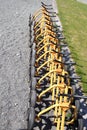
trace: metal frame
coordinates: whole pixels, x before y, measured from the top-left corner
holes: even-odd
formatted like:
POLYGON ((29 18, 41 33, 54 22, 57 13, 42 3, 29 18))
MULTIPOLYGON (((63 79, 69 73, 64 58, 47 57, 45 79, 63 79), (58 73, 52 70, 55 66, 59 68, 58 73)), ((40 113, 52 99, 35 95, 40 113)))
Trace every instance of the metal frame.
POLYGON ((68 95, 70 91, 71 95, 73 95, 73 90, 71 86, 70 85, 70 80, 68 77, 68 82, 66 85, 65 80, 65 76, 69 73, 64 70, 64 64, 62 64, 62 55, 60 55, 60 46, 57 46, 61 44, 60 43, 58 39, 57 37, 56 39, 56 34, 54 31, 54 25, 51 19, 50 15, 47 10, 43 5, 42 8, 35 13, 33 17, 34 22, 35 22, 34 26, 34 30, 36 47, 36 58, 37 56, 36 63, 36 68, 37 66, 36 72, 39 77, 40 70, 44 68, 42 67, 46 67, 47 68, 47 72, 39 78, 38 83, 37 81, 37 86, 40 86, 42 81, 43 80, 48 77, 50 82, 49 87, 47 88, 38 95, 38 101, 40 101, 42 97, 50 91, 52 96, 51 95, 52 104, 51 106, 41 111, 37 114, 37 118, 38 120, 41 116, 42 115, 46 113, 50 110, 53 110, 54 116, 54 123, 56 123, 56 130, 64 130, 64 125, 67 124, 73 124, 77 117, 77 111, 76 106, 72 105, 74 97, 73 99, 73 97, 69 99, 69 98, 70 97, 62 95, 64 94, 68 95), (73 115, 71 120, 70 121, 66 121, 66 114, 69 109, 73 109, 74 112, 71 114, 73 115), (57 62, 55 60, 56 58, 57 62), (42 61, 42 63, 39 62, 42 61), (43 62, 42 60, 43 58, 43 62))

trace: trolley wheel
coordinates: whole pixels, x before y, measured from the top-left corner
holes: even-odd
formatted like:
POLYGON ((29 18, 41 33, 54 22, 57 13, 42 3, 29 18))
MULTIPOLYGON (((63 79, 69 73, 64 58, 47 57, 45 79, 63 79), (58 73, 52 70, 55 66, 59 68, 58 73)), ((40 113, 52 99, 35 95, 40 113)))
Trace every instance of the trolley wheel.
POLYGON ((30 105, 31 107, 35 107, 37 96, 37 95, 35 90, 31 90, 30 95, 30 105))
POLYGON ((83 120, 84 119, 80 118, 78 120, 78 130, 83 130, 83 120))
POLYGON ((35 76, 35 67, 33 66, 31 66, 31 78, 35 76))
POLYGON ((28 111, 28 130, 31 130, 32 129, 34 125, 35 115, 35 111, 33 107, 30 107, 28 111))
POLYGON ((32 90, 35 90, 37 82, 36 78, 34 77, 32 77, 31 82, 31 86, 30 86, 32 90))
POLYGON ((77 109, 77 112, 79 112, 80 108, 80 100, 76 99, 75 101, 75 105, 77 109))

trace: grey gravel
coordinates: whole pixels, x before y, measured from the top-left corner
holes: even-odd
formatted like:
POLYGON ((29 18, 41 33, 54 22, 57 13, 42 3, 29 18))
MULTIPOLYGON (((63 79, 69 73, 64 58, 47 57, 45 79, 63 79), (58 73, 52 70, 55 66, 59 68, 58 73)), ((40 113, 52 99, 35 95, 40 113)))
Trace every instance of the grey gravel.
POLYGON ((28 22, 29 14, 34 12, 40 7, 41 1, 35 0, 0 0, 0 130, 13 130, 26 129, 27 127, 27 110, 28 106, 29 90, 29 82, 28 84, 29 78, 29 41, 29 37, 28 22))

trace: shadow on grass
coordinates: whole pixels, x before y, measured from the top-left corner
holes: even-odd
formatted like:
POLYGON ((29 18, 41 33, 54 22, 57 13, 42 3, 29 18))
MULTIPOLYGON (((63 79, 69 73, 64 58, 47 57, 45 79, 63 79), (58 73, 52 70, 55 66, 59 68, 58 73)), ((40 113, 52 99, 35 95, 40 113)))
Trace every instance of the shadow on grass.
POLYGON ((84 91, 85 90, 81 91, 85 94, 87 94, 87 91, 86 90, 84 91))
POLYGON ((83 66, 78 64, 76 64, 77 66, 83 68, 83 66))
MULTIPOLYGON (((79 58, 76 57, 78 56, 74 56, 71 58, 78 60, 78 61, 87 62, 87 60, 83 60, 79 58)), ((74 54, 76 54, 75 52, 74 54)))
POLYGON ((82 83, 87 84, 87 81, 81 80, 82 83))
POLYGON ((79 75, 83 75, 86 76, 87 74, 86 73, 77 71, 77 72, 79 75))

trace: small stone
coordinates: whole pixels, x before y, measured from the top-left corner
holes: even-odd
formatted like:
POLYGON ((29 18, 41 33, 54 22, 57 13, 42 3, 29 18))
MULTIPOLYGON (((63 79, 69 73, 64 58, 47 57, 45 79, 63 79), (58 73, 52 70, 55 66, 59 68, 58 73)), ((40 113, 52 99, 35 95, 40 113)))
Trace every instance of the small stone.
POLYGON ((15 106, 19 105, 17 104, 19 103, 15 103, 15 106))
POLYGON ((81 110, 80 108, 80 112, 83 112, 82 108, 81 110))
POLYGON ((84 127, 83 130, 86 130, 86 127, 84 127))
POLYGON ((87 114, 86 114, 82 117, 85 119, 87 119, 87 114))
POLYGON ((80 99, 81 104, 83 101, 84 103, 84 99, 80 99))
POLYGON ((18 15, 18 12, 16 12, 16 15, 18 15))
POLYGON ((1 114, 2 115, 4 115, 3 111, 1 114))
POLYGON ((84 105, 85 106, 86 106, 85 102, 84 105))
POLYGON ((15 54, 18 56, 21 54, 19 53, 15 54))

